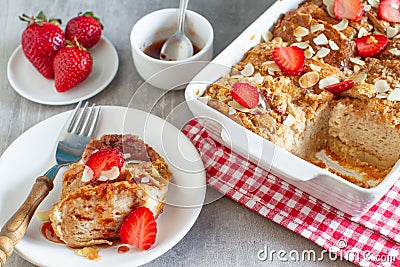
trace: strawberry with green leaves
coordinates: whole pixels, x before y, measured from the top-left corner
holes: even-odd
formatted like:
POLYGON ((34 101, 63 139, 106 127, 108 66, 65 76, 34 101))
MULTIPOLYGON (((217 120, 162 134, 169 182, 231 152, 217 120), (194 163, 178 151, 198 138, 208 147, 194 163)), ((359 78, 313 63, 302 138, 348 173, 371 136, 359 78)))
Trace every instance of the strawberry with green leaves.
POLYGON ((83 13, 79 13, 77 17, 75 17, 68 21, 65 32, 66 36, 66 39, 71 40, 77 39, 80 44, 87 49, 89 49, 99 42, 102 34, 102 29, 103 27, 98 18, 94 16, 93 12, 87 12, 83 13))
POLYGON ((83 47, 77 42, 75 37, 75 42, 67 41, 66 40, 67 46, 58 51, 58 52, 54 58, 53 64, 55 77, 55 84, 56 90, 60 92, 64 92, 76 86, 82 82, 87 79, 91 72, 93 67, 93 60, 91 54, 83 47))
POLYGON ((23 32, 21 40, 22 48, 25 56, 40 73, 46 78, 50 79, 54 77, 53 60, 58 51, 65 46, 65 36, 61 28, 60 29, 61 20, 52 18, 48 21, 42 10, 36 17, 30 17, 24 14, 18 18, 23 21, 28 22, 28 26, 23 32))

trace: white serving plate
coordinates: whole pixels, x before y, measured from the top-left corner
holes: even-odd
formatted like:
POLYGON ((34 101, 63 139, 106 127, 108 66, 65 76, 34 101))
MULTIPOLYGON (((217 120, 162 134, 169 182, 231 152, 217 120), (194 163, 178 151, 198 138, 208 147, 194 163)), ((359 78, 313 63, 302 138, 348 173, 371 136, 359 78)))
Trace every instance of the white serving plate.
POLYGON ((208 85, 227 73, 233 65, 240 61, 248 50, 260 42, 261 35, 272 27, 281 15, 292 9, 296 9, 301 0, 282 0, 276 2, 257 19, 208 65, 190 82, 185 91, 185 95, 189 108, 195 116, 201 118, 202 123, 208 131, 212 138, 255 163, 305 192, 342 211, 354 217, 359 217, 383 196, 397 180, 400 174, 400 166, 399 161, 383 181, 376 187, 369 189, 362 188, 345 180, 294 155, 241 126, 222 114, 198 100, 197 97, 203 94, 208 85))

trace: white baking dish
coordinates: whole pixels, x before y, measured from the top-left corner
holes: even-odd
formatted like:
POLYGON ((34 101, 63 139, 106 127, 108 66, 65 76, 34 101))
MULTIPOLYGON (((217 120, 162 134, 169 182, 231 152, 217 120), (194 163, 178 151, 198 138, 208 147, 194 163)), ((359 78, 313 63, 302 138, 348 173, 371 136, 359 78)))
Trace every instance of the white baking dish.
POLYGON ((240 61, 248 50, 260 42, 261 35, 272 27, 281 14, 296 8, 301 1, 287 0, 282 0, 277 2, 267 10, 257 19, 235 40, 195 77, 186 88, 185 95, 188 105, 193 114, 198 117, 208 131, 212 138, 255 163, 277 175, 287 182, 330 205, 350 215, 357 217, 363 214, 387 192, 400 175, 400 166, 399 161, 382 183, 371 189, 362 188, 345 180, 340 177, 299 158, 239 125, 227 117, 197 99, 204 92, 208 85, 229 72, 231 66, 240 61))

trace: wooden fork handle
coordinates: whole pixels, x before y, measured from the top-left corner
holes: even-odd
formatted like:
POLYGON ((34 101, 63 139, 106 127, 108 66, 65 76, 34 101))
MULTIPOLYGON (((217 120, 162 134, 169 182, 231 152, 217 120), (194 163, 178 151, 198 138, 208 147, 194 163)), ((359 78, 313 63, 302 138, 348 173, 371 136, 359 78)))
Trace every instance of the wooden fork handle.
POLYGON ((3 227, 0 232, 0 266, 4 266, 8 257, 12 254, 14 247, 23 237, 32 218, 38 206, 42 201, 49 193, 53 188, 53 181, 45 176, 39 176, 36 180, 29 194, 24 202, 20 207, 14 214, 6 223, 3 227))

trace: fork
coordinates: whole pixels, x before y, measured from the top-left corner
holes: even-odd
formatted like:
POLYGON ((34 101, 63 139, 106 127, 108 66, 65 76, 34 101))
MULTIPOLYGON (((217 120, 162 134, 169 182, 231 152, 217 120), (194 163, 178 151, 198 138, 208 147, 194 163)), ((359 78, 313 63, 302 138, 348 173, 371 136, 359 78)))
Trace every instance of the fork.
POLYGON ((0 231, 0 266, 4 266, 8 257, 12 254, 15 245, 21 240, 25 233, 33 215, 38 206, 54 187, 53 181, 61 167, 62 167, 80 160, 86 145, 95 131, 100 112, 101 106, 97 107, 93 104, 89 109, 87 101, 82 109, 82 102, 79 102, 72 114, 65 125, 59 136, 55 154, 56 164, 52 167, 43 175, 37 178, 29 194, 24 202, 14 214, 6 223, 0 231))

